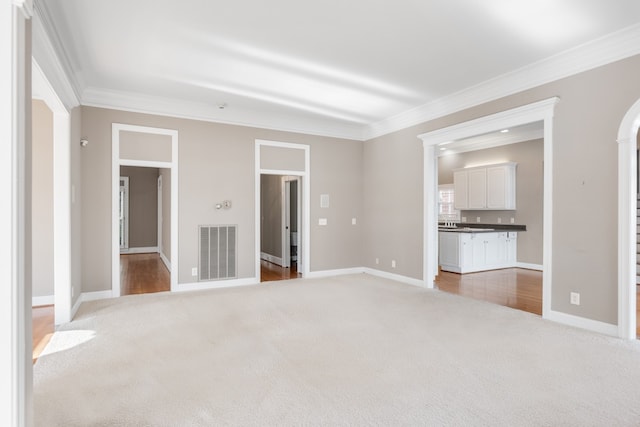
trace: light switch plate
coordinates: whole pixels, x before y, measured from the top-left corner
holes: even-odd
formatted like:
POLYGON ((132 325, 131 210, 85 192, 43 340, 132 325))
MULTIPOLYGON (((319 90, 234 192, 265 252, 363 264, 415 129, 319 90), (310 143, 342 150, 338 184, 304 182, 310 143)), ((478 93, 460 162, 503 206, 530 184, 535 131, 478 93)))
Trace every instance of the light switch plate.
POLYGON ((326 218, 319 218, 318 224, 321 226, 326 226, 327 224, 328 223, 326 218))
POLYGON ((352 218, 352 225, 356 225, 357 224, 357 220, 356 218, 352 218))

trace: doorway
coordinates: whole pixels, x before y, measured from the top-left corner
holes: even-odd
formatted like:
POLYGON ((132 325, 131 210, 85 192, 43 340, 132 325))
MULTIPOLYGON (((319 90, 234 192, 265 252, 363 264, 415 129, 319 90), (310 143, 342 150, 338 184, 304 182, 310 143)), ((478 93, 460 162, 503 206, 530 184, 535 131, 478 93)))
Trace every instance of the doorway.
MULTIPOLYGON (((169 246, 163 243, 165 236, 163 232, 163 212, 170 210, 170 193, 163 197, 163 193, 170 190, 162 186, 163 176, 169 177, 170 169, 146 167, 120 166, 120 201, 119 205, 120 221, 120 283, 121 295, 150 293, 170 290, 170 277, 168 259, 164 249, 169 246)), ((170 236, 170 229, 166 235, 170 236)))
POLYGON ((284 280, 299 277, 298 270, 298 264, 301 259, 299 251, 301 236, 300 230, 301 218, 301 177, 282 175, 262 174, 260 178, 260 216, 261 220, 260 229, 260 271, 261 281, 267 281, 284 280))
MULTIPOLYGON (((281 245, 280 249, 273 251, 276 257, 281 257, 280 266, 284 263, 281 258, 290 259, 292 250, 296 255, 297 277, 307 277, 310 269, 310 163, 310 145, 274 141, 256 140, 255 145, 255 252, 255 281, 260 283, 263 259, 262 242, 263 231, 262 182, 272 176, 280 176, 272 181, 275 188, 279 188, 282 195, 279 204, 281 211, 274 223, 279 230, 276 234, 282 236, 278 239, 281 245), (295 204, 298 208, 296 215, 298 219, 297 232, 294 238, 297 245, 293 250, 290 244, 282 245, 283 240, 290 242, 292 237, 287 240, 284 213, 288 211, 284 206, 285 200, 284 194, 287 190, 288 185, 290 195, 293 186, 297 187, 295 192, 298 196, 295 204), (283 253, 283 246, 286 250, 289 245, 289 256, 283 253), (296 184, 285 184, 288 181, 296 181, 296 184)), ((270 232, 274 230, 264 230, 270 232)))
POLYGON ((437 274, 438 258, 438 216, 437 212, 438 192, 438 157, 437 153, 443 145, 454 141, 485 134, 539 121, 543 121, 544 160, 543 183, 544 198, 543 219, 543 264, 542 291, 542 314, 544 318, 553 318, 554 314, 551 309, 551 276, 552 198, 552 163, 553 158, 552 141, 552 120, 554 108, 560 98, 549 99, 445 128, 423 134, 418 137, 423 140, 424 152, 424 244, 423 250, 424 262, 424 285, 432 289, 435 285, 435 278, 437 274))
POLYGON ((121 286, 134 265, 143 270, 142 277, 147 277, 151 279, 150 283, 137 284, 126 293, 140 293, 170 290, 177 289, 178 271, 178 262, 171 262, 178 259, 177 235, 178 189, 178 132, 174 130, 114 123, 112 129, 112 297, 118 297, 123 294, 121 286), (130 174, 123 174, 121 168, 128 167, 149 174, 150 188, 144 192, 154 202, 142 210, 141 223, 151 226, 145 228, 145 233, 137 243, 132 240, 131 232, 134 227, 134 215, 135 183, 130 174), (127 253, 126 266, 121 258, 122 223, 121 218, 121 183, 120 176, 129 175, 129 232, 127 248, 122 250, 127 253), (158 288, 158 283, 168 283, 168 286, 164 285, 158 288), (162 201, 162 206, 157 202, 162 201))

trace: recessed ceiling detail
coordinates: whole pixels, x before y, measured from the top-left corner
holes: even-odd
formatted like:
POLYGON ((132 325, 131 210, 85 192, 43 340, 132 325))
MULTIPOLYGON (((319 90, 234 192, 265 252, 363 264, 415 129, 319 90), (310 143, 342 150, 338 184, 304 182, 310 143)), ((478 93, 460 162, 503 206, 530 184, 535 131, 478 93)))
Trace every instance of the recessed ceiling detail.
POLYGON ((81 104, 357 139, 368 139, 442 115, 600 65, 640 53, 640 1, 624 0, 511 1, 436 0, 428 2, 334 1, 312 3, 280 0, 265 3, 249 0, 222 3, 203 0, 186 0, 182 2, 54 0, 35 0, 34 57, 46 74, 65 73, 81 104), (58 60, 47 59, 49 46, 55 50, 58 60), (234 108, 220 108, 223 103, 234 108))

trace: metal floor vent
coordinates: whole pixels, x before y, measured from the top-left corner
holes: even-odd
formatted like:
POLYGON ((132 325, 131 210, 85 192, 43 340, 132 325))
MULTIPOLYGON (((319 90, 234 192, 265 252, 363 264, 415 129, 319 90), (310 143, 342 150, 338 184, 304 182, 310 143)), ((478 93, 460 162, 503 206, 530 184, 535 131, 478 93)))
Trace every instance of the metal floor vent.
POLYGON ((199 259, 199 281, 205 281, 234 278, 237 277, 236 261, 237 255, 237 225, 225 225, 223 226, 199 226, 199 233, 200 236, 199 241, 200 254, 199 259))

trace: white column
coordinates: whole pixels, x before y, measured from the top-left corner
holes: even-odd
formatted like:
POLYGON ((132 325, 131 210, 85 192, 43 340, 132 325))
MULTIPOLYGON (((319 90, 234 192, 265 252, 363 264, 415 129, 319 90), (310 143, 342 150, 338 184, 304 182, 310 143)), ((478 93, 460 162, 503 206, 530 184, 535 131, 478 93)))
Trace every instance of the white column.
POLYGON ((0 206, 0 290, 0 412, 0 426, 29 426, 32 422, 30 403, 32 366, 30 352, 31 346, 27 339, 27 318, 30 314, 31 302, 26 300, 30 292, 25 291, 25 193, 24 188, 27 103, 26 92, 30 79, 26 72, 27 22, 31 15, 30 1, 1 1, 0 10, 0 142, 0 195, 2 199, 0 206))
POLYGON ((437 159, 435 151, 436 149, 435 145, 431 145, 423 144, 424 150, 424 178, 423 223, 424 244, 423 245, 423 270, 424 286, 428 288, 433 288, 435 278, 437 274, 438 256, 438 248, 437 213, 436 209, 437 203, 437 159))
POLYGON ((618 163, 619 183, 618 206, 618 279, 619 283, 618 296, 618 328, 620 337, 626 339, 635 339, 636 333, 636 304, 635 291, 636 273, 635 269, 636 261, 636 171, 637 167, 635 138, 628 138, 618 139, 618 163))

